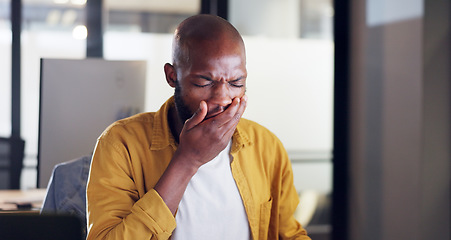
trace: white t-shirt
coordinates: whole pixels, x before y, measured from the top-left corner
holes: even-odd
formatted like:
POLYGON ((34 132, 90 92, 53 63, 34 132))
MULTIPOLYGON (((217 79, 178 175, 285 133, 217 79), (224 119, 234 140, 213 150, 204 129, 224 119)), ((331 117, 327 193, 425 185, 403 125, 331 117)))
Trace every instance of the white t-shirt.
POLYGON ((232 176, 230 164, 231 160, 230 150, 231 142, 228 145, 216 158, 201 166, 189 182, 178 208, 175 219, 176 219, 177 226, 172 235, 172 239, 179 240, 184 239, 188 240, 217 239, 231 239, 238 240, 251 238, 248 220, 242 200, 235 182, 232 176))

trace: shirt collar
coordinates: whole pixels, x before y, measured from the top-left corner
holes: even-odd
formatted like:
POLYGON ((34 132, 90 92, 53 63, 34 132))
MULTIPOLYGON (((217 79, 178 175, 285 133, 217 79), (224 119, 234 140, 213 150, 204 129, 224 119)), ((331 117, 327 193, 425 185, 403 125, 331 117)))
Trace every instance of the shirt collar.
POLYGON ((154 119, 152 133, 150 150, 161 150, 169 146, 173 146, 174 149, 176 149, 177 145, 170 129, 168 121, 168 115, 169 111, 175 104, 174 97, 172 97, 167 100, 155 114, 154 119))
POLYGON ((239 122, 241 123, 238 123, 237 127, 232 137, 233 141, 232 140, 231 154, 233 154, 237 152, 241 149, 252 144, 252 142, 251 142, 247 132, 242 125, 242 121, 239 122))
MULTIPOLYGON (((175 106, 175 101, 173 96, 167 100, 155 114, 154 118, 150 150, 161 150, 171 145, 175 150, 177 147, 177 143, 176 143, 169 126, 168 119, 168 114, 170 109, 175 106)), ((246 146, 252 144, 247 133, 241 125, 243 125, 239 123, 232 137, 233 141, 232 142, 231 150, 231 154, 238 152, 242 148, 246 146)))

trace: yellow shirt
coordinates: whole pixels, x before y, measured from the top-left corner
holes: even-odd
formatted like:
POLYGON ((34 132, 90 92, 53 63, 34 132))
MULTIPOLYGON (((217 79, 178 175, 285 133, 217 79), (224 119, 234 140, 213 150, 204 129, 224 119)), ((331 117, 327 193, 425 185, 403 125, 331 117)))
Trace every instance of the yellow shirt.
MULTIPOLYGON (((144 113, 116 122, 109 126, 99 138, 94 152, 87 189, 88 239, 169 239, 176 226, 175 218, 159 195, 153 188, 167 167, 177 147, 168 124, 168 110, 175 104, 172 97, 155 113, 144 113)), ((298 196, 293 184, 293 175, 291 165, 286 152, 278 138, 262 126, 245 119, 241 119, 232 138, 231 154, 233 158, 231 169, 245 207, 253 239, 310 239, 303 228, 295 219, 293 215, 299 201, 298 196)))

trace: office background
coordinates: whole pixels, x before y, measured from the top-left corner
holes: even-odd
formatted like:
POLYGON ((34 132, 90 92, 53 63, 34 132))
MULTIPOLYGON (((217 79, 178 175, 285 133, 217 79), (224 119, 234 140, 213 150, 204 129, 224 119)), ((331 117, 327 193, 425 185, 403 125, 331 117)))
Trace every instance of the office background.
MULTIPOLYGON (((333 233, 334 239, 450 239, 450 138, 451 132, 450 67, 450 25, 451 7, 449 1, 441 0, 360 1, 356 0, 338 1, 334 3, 335 18, 334 105, 333 168, 333 191, 338 197, 334 199, 333 233)), ((22 40, 22 67, 21 137, 37 131, 36 126, 36 99, 25 100, 25 96, 37 96, 39 70, 36 64, 25 64, 27 54, 36 60, 40 57, 59 57, 84 58, 89 44, 84 40, 77 40, 72 35, 73 25, 56 24, 55 28, 66 29, 66 34, 39 30, 39 24, 30 20, 24 22, 22 40), (57 35, 64 39, 62 45, 36 50, 26 43, 47 43, 57 35), (28 82, 24 79, 35 79, 28 82)), ((243 12, 241 21, 248 23, 255 19, 266 36, 291 38, 290 33, 305 39, 331 39, 331 35, 317 30, 327 28, 327 20, 323 28, 314 27, 309 31, 282 31, 286 29, 306 29, 304 22, 290 19, 292 9, 282 3, 308 4, 309 1, 267 1, 265 5, 255 1, 241 1, 249 3, 250 7, 237 7, 238 1, 230 1, 226 12, 230 20, 240 28, 240 17, 233 18, 234 6, 243 12), (269 15, 283 20, 283 24, 272 25, 270 21, 265 21, 269 15), (262 10, 259 15, 248 17, 258 10, 262 10)), ((166 27, 162 30, 150 24, 139 24, 158 33, 171 29, 178 21, 207 7, 212 11, 221 5, 221 1, 207 1, 220 4, 207 6, 203 1, 185 12, 150 14, 137 18, 144 23, 159 22, 158 17, 172 27, 166 27)), ((9 1, 1 1, 2 27, 2 53, 11 53, 10 30, 8 15, 9 1)), ((126 20, 136 18, 136 9, 128 15, 114 10, 108 11, 110 16, 116 15, 117 24, 108 23, 118 32, 139 35, 140 29, 130 30, 126 20)), ((11 122, 14 109, 11 104, 3 104, 0 109, 0 135, 9 136, 14 128, 11 122)), ((18 82, 11 81, 11 72, 7 66, 2 72, 1 102, 11 103, 12 93, 8 90, 18 82)), ((108 34, 114 34, 105 29, 103 55, 108 56, 108 34)), ((74 18, 83 21, 84 8, 75 6, 71 10, 81 13, 74 18)), ((2 54, 3 67, 11 64, 10 54, 2 54)), ((27 150, 25 158, 35 158, 33 151, 27 150)), ((33 145, 34 136, 26 140, 27 148, 33 145)), ((43 11, 29 12, 29 16, 36 17, 43 11)), ((23 1, 23 13, 26 18, 27 1, 23 1)), ((331 16, 330 8, 323 13, 326 18, 331 16)), ((74 19, 73 12, 66 15, 65 19, 74 19)), ((249 34, 253 34, 259 27, 251 27, 249 34)), ((40 5, 35 1, 29 1, 30 5, 40 5)), ((82 37, 85 30, 81 27, 79 31, 82 37)), ((312 20, 318 26, 321 20, 312 20)), ((99 54, 93 49, 92 55, 99 54)), ((34 165, 30 159, 30 169, 34 165)))

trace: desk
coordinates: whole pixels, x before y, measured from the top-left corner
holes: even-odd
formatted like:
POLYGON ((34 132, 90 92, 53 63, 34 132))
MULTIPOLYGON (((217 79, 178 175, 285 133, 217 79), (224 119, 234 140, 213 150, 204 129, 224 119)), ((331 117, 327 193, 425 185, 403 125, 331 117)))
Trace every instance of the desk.
POLYGON ((0 212, 4 213, 7 212, 39 212, 42 206, 46 193, 46 189, 33 189, 31 190, 0 190, 0 212))

